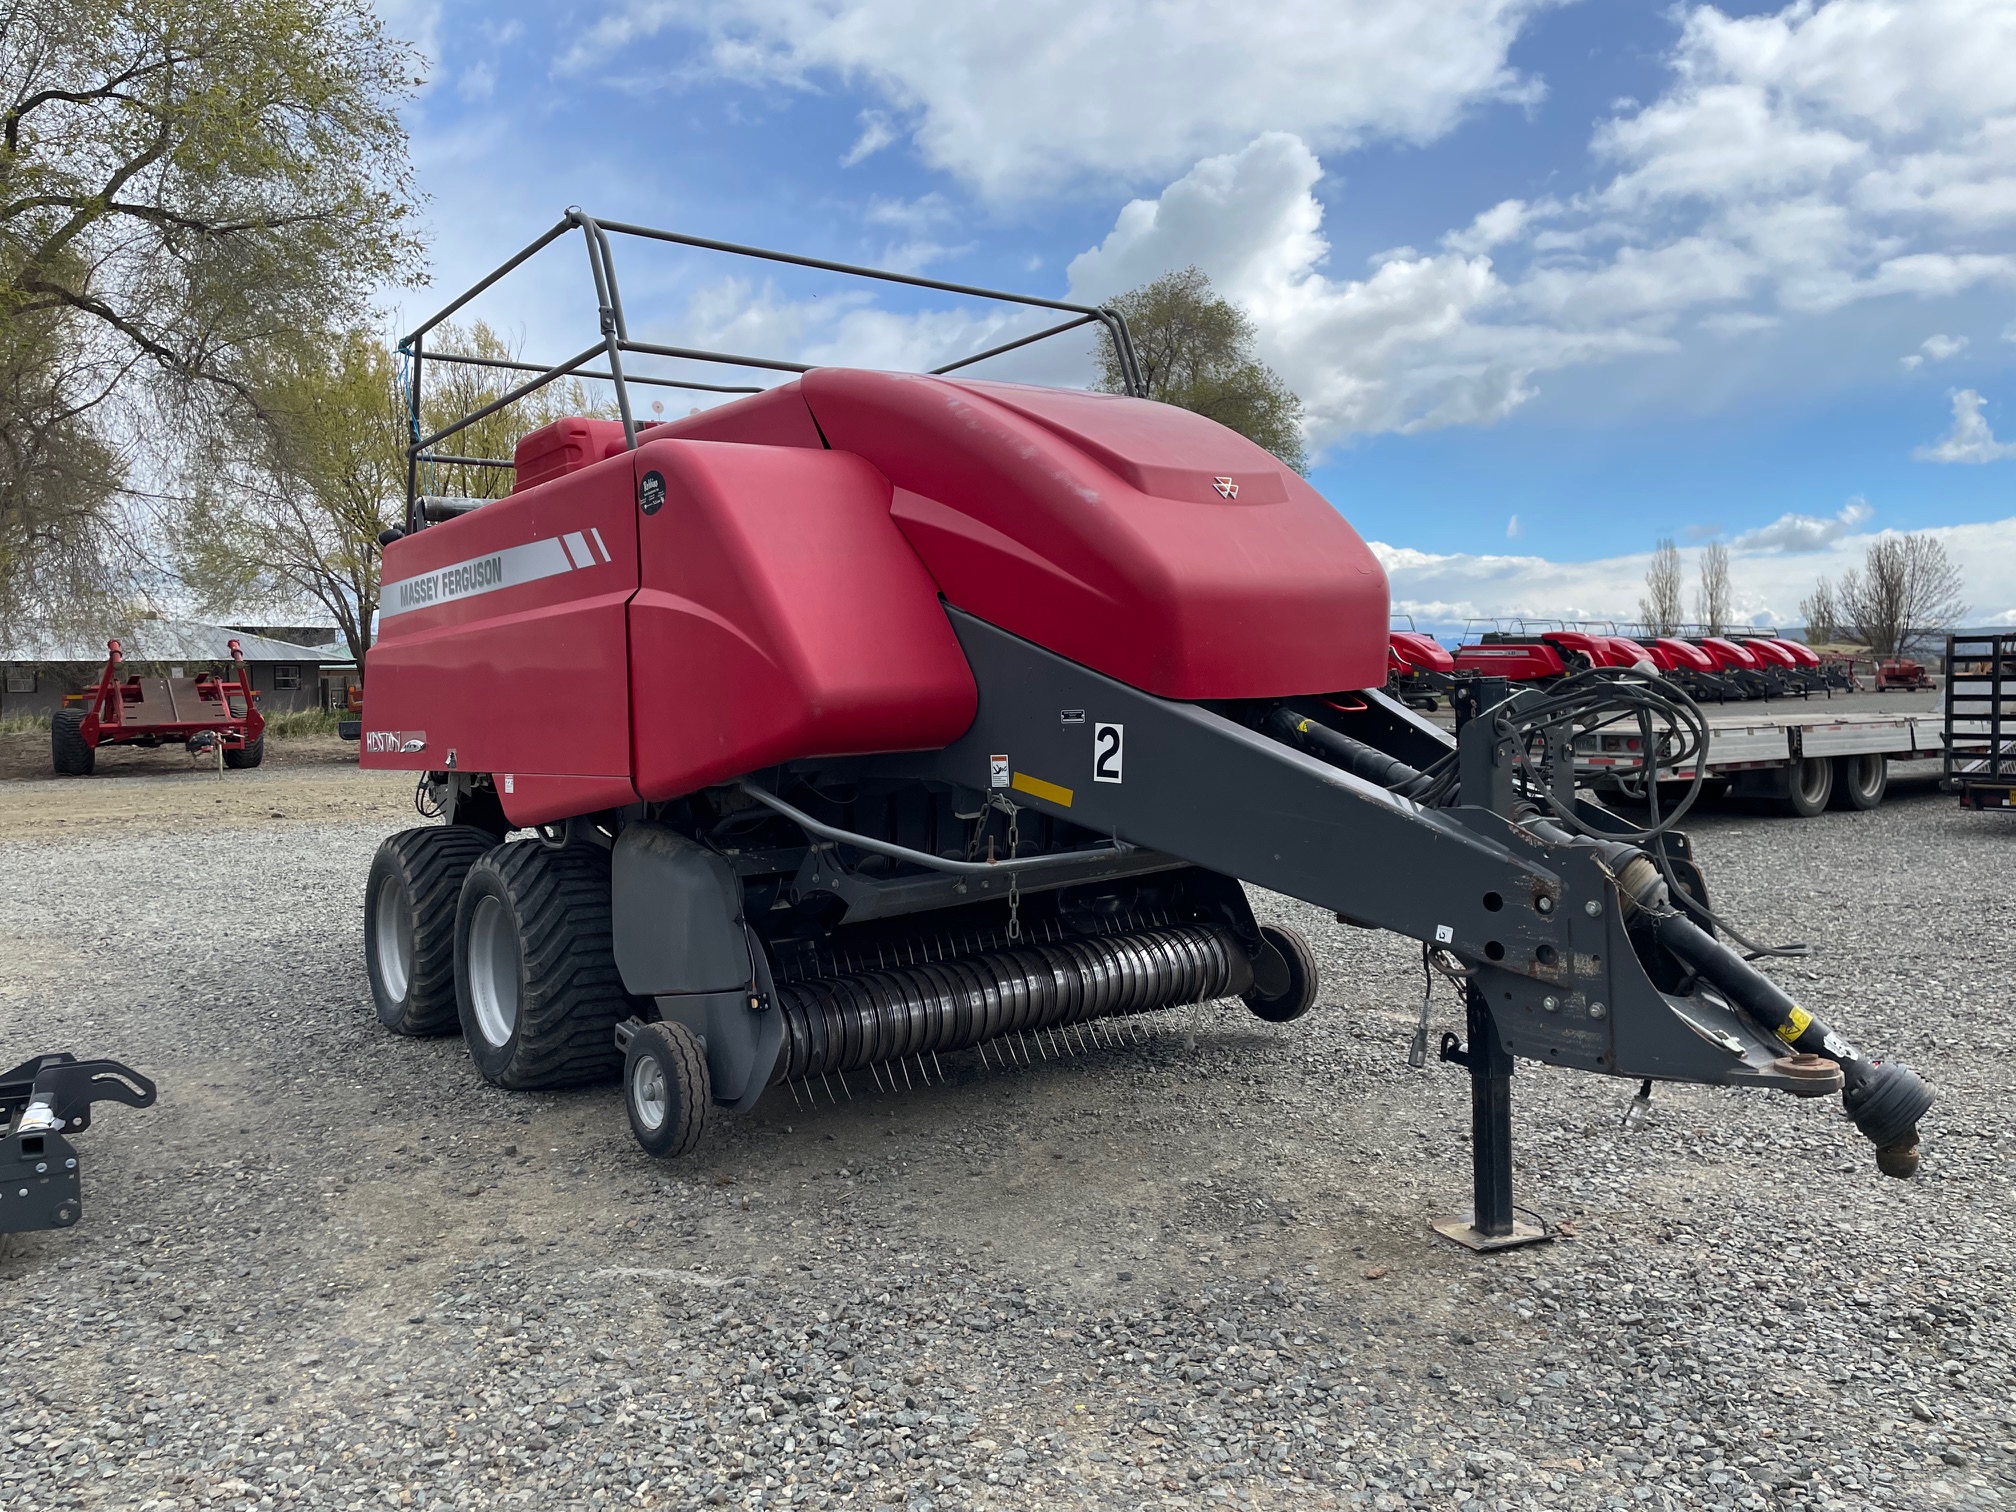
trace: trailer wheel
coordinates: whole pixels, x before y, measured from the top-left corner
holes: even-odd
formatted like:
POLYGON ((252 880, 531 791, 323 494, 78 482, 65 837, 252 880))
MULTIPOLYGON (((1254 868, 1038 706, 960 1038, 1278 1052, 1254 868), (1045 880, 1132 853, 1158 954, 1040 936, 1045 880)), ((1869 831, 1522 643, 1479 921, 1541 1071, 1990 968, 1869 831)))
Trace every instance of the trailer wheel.
POLYGON ((1857 811, 1871 811, 1881 804, 1887 791, 1888 759, 1884 753, 1867 753, 1834 758, 1833 807, 1857 811))
POLYGON ((260 736, 236 749, 227 747, 223 754, 223 761, 227 767, 236 769, 257 768, 263 760, 263 730, 260 736))
POLYGON ((57 775, 91 775, 95 768, 95 750, 82 736, 83 712, 72 709, 59 709, 52 715, 51 724, 52 765, 57 775))
POLYGON ((636 1011, 615 966, 612 947, 609 854, 596 848, 555 851, 533 841, 495 846, 472 866, 464 883, 456 915, 456 987, 460 1019, 471 1056, 486 1080, 511 1090, 553 1088, 607 1079, 623 1064, 613 1039, 615 1026, 636 1011))
POLYGON ((660 1022, 639 1026, 629 1041, 623 1068, 624 1101, 631 1128, 640 1146, 653 1157, 670 1158, 687 1154, 699 1143, 712 1100, 711 1077, 702 1040, 682 1023, 660 1022))
POLYGON ((1255 1015, 1270 1022, 1283 1023, 1297 1019, 1313 1007, 1321 978, 1311 947, 1297 930, 1270 924, 1260 927, 1264 947, 1261 960, 1255 962, 1256 982, 1241 998, 1255 1015))
POLYGON ((495 844, 487 834, 464 826, 438 826, 406 830, 382 842, 371 866, 365 902, 365 958, 379 1022, 396 1034, 419 1037, 453 1033, 459 1025, 454 979, 456 910, 462 886, 470 867, 495 844))
POLYGON ((1776 799, 1774 805, 1780 813, 1791 817, 1808 818, 1816 816, 1828 807, 1834 788, 1834 762, 1825 757, 1808 757, 1789 767, 1785 773, 1786 792, 1776 799))

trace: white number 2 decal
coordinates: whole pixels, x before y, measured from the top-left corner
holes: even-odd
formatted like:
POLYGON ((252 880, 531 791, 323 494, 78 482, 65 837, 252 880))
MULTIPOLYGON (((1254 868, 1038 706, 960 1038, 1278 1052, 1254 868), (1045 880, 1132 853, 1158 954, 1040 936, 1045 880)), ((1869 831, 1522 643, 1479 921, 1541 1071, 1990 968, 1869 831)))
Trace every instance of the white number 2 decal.
POLYGON ((1101 723, 1095 725, 1093 777, 1096 782, 1122 783, 1123 778, 1124 727, 1119 724, 1101 723))

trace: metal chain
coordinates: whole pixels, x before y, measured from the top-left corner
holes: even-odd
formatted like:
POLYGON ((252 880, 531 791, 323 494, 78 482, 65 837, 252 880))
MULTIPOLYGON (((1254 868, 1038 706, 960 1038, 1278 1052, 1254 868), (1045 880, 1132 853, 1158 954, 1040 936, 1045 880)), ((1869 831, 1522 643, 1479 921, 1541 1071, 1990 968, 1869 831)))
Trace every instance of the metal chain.
MULTIPOLYGON (((1019 918, 1019 870, 1011 871, 1008 899, 1009 905, 1009 917, 1007 927, 1007 936, 1010 941, 1019 941, 1022 934, 1019 918)), ((1015 860, 1019 846, 1019 807, 1010 803, 1008 807, 1009 817, 1008 830, 1009 860, 1015 860)))

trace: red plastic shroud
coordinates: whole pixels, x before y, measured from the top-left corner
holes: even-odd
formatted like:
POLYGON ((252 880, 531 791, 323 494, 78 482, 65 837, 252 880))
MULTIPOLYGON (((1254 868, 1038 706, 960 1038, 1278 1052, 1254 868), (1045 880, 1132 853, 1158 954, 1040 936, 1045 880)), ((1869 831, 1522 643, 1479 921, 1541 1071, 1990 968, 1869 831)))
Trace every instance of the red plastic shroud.
POLYGON ((1210 420, 1170 406, 1088 392, 826 368, 806 375, 800 387, 828 444, 863 456, 896 485, 895 518, 952 604, 1074 661, 1161 697, 1189 700, 1265 697, 1379 687, 1385 676, 1388 600, 1384 569, 1341 515, 1300 477, 1259 446, 1210 420))
POLYGON ((1764 663, 1757 653, 1725 637, 1708 636, 1700 637, 1696 643, 1716 661, 1717 670, 1760 670, 1764 663))
MULTIPOLYGON (((593 461, 387 548, 380 644, 370 653, 364 765, 496 773, 507 815, 524 825, 642 798, 660 799, 789 759, 941 747, 964 733, 977 696, 939 598, 1120 680, 1172 699, 1259 697, 1377 687, 1384 681, 1387 605, 1384 574, 1355 531, 1296 474, 1238 435, 1181 410, 1120 397, 826 369, 757 397, 640 433, 640 449, 593 461)), ((558 437, 540 437, 526 461, 551 467, 558 437)), ((603 437, 592 429, 570 439, 585 458, 603 437)))
POLYGON ((1480 676, 1501 677, 1513 680, 1532 680, 1565 675, 1567 667, 1559 651, 1551 644, 1535 642, 1524 644, 1481 644, 1458 647, 1454 655, 1456 670, 1480 676))
POLYGON ((1389 634, 1388 669, 1404 677, 1420 671, 1451 673, 1455 668, 1454 656, 1430 636, 1418 632, 1393 631, 1389 634))

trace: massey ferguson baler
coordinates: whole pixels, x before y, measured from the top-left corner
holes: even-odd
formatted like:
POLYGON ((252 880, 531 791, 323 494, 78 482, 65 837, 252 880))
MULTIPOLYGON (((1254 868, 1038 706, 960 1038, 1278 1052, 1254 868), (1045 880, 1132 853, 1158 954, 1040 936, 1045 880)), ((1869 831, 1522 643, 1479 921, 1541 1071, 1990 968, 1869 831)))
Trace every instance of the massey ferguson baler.
MULTIPOLYGON (((1637 826, 1575 795, 1571 738, 1607 719, 1665 719, 1683 743, 1700 722, 1687 697, 1644 669, 1595 669, 1533 691, 1482 678, 1462 687, 1454 739, 1385 694, 1388 598, 1382 569, 1351 526, 1291 468, 1215 422, 1136 397, 728 357, 632 340, 610 256, 609 232, 804 262, 571 214, 531 251, 580 230, 602 307, 603 340, 512 393, 574 371, 613 377, 622 419, 565 421, 520 443, 514 493, 476 508, 414 494, 405 534, 385 544, 379 641, 370 654, 362 764, 413 771, 442 822, 385 841, 367 885, 366 952, 380 1019, 401 1034, 462 1032, 481 1074, 504 1088, 553 1087, 620 1075, 634 1133, 654 1155, 690 1150, 712 1108, 748 1110, 772 1088, 937 1074, 952 1051, 1025 1056, 1160 1008, 1234 996, 1274 1022, 1300 1017, 1320 996, 1314 955, 1292 930, 1255 922, 1245 883, 1413 938, 1467 1000, 1467 1036, 1444 1035, 1442 1057, 1469 1070, 1474 1107, 1475 1212, 1444 1231, 1484 1249, 1534 1237, 1512 1210, 1508 1087, 1515 1057, 1614 1076, 1841 1095, 1887 1173, 1909 1174, 1930 1092, 1907 1067, 1869 1059, 1715 936, 1703 885, 1670 821, 1637 826), (705 385, 624 372, 636 353, 796 371, 783 385, 668 424, 638 425, 628 384, 705 385)), ((408 340, 417 484, 467 420, 422 435, 420 393, 433 323, 408 340)), ((1111 313, 1030 299, 1103 329, 1131 370, 1126 328, 1111 313)), ((811 265, 993 298, 991 292, 815 262, 811 265)))

